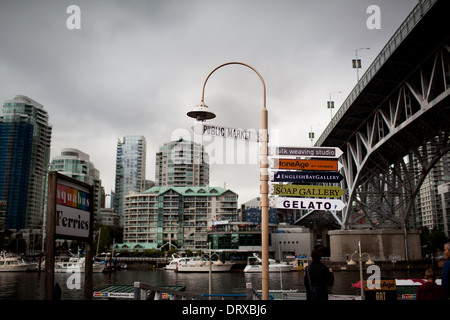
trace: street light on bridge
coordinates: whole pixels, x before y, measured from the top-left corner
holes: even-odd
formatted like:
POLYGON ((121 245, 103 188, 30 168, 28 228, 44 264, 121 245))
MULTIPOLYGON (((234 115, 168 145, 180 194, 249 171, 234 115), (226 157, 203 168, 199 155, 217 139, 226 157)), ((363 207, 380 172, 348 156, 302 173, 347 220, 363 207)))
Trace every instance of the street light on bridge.
POLYGON ((355 50, 355 59, 352 60, 352 64, 353 68, 356 68, 357 74, 357 84, 359 81, 359 70, 361 67, 361 59, 358 59, 358 51, 366 49, 367 50, 371 48, 367 47, 365 48, 360 48, 355 50))
POLYGON ((332 101, 332 94, 337 93, 341 93, 341 91, 334 91, 336 92, 332 92, 328 95, 330 96, 330 100, 327 103, 327 108, 330 109, 331 115, 331 121, 332 119, 332 109, 334 109, 334 101, 332 101))
POLYGON ((208 108, 204 102, 204 95, 206 83, 212 74, 217 70, 225 66, 232 65, 241 65, 251 69, 257 74, 260 79, 263 86, 263 104, 262 113, 261 132, 259 136, 260 146, 260 188, 261 222, 262 230, 261 230, 262 264, 262 300, 269 300, 269 278, 268 272, 269 262, 268 239, 269 235, 268 222, 268 205, 269 207, 268 193, 269 189, 268 184, 269 177, 268 172, 269 163, 268 162, 268 113, 266 107, 266 89, 264 80, 257 70, 247 64, 239 62, 229 62, 219 66, 212 70, 205 80, 202 91, 201 102, 190 111, 186 115, 199 121, 203 121, 215 118, 215 114, 208 108))

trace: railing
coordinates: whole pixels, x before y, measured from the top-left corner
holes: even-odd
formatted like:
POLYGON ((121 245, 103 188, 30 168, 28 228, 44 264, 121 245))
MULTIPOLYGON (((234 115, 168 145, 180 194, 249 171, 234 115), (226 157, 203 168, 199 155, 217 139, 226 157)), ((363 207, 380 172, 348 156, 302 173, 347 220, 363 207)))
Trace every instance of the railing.
POLYGON ((155 286, 148 284, 140 282, 134 282, 134 300, 161 300, 163 294, 168 294, 170 300, 198 300, 212 297, 221 298, 233 298, 234 300, 238 300, 238 298, 246 298, 246 300, 261 300, 261 299, 257 292, 253 290, 252 283, 246 283, 246 294, 202 294, 199 296, 194 295, 177 290, 155 286))
POLYGON ((324 142, 335 126, 341 119, 349 108, 365 87, 383 65, 384 63, 400 45, 413 28, 414 28, 424 15, 438 0, 421 0, 400 26, 375 59, 361 78, 339 109, 329 124, 325 129, 315 144, 317 146, 321 146, 324 142))
POLYGON ((199 297, 177 290, 170 289, 151 285, 140 282, 134 282, 134 300, 161 300, 162 294, 169 294, 169 300, 199 300, 199 297))

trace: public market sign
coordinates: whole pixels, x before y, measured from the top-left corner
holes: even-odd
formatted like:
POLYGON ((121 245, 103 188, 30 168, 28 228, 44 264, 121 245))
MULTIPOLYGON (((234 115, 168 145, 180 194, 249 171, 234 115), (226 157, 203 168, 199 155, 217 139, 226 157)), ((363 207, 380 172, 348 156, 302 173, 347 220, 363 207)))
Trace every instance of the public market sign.
POLYGON ((340 211, 346 206, 344 202, 338 199, 323 199, 301 198, 275 197, 269 198, 269 206, 273 208, 286 209, 293 209, 316 210, 321 210, 340 211))
POLYGON ((255 130, 248 130, 232 128, 225 127, 200 123, 198 123, 193 126, 193 130, 195 134, 204 135, 215 137, 226 138, 230 138, 238 140, 242 140, 252 142, 258 142, 258 132, 255 130))
POLYGON ((344 177, 338 172, 328 172, 306 171, 302 171, 298 172, 292 171, 274 171, 270 173, 270 180, 274 182, 280 182, 303 183, 337 183, 341 181, 344 177))
POLYGON ((343 153, 341 149, 334 147, 310 147, 312 148, 306 147, 269 147, 269 155, 274 156, 291 156, 300 157, 323 158, 339 158, 343 153))
POLYGON ((340 187, 334 186, 326 186, 304 185, 292 185, 290 184, 286 185, 280 184, 270 185, 270 192, 274 195, 288 196, 301 197, 318 197, 333 198, 337 198, 343 195, 344 191, 340 187))
POLYGON ((277 169, 300 170, 327 171, 337 171, 342 168, 342 164, 335 160, 309 160, 293 159, 275 158, 270 160, 270 164, 271 168, 277 169))

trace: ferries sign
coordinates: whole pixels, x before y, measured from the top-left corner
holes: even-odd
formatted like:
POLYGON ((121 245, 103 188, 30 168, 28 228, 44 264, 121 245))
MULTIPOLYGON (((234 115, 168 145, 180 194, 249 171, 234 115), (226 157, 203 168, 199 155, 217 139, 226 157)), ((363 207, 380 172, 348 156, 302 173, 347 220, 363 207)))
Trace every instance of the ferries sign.
POLYGON ((274 159, 270 159, 270 164, 272 168, 277 169, 300 170, 328 171, 337 171, 342 168, 342 164, 335 160, 312 160, 290 159, 276 158, 274 159))
POLYGON ((273 197, 269 199, 269 203, 270 207, 274 208, 287 209, 295 209, 316 210, 320 210, 341 211, 346 205, 342 200, 336 199, 324 199, 302 198, 276 197, 273 197))
POLYGON ((325 186, 303 185, 290 185, 276 184, 270 186, 270 192, 274 195, 288 196, 301 197, 318 197, 337 198, 343 195, 344 191, 340 187, 334 186, 325 186))
POLYGON ((280 182, 303 183, 337 183, 341 181, 344 177, 338 172, 328 172, 306 171, 302 171, 298 172, 292 171, 275 171, 270 173, 270 180, 274 182, 280 182))

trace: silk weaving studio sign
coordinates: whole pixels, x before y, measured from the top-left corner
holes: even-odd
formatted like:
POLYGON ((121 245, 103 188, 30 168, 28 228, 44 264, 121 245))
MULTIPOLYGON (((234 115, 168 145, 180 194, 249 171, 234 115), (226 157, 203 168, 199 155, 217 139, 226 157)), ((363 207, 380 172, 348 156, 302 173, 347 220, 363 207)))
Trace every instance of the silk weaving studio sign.
POLYGON ((81 238, 89 238, 91 229, 91 206, 89 193, 67 185, 57 184, 56 207, 56 212, 55 231, 56 235, 81 238))

